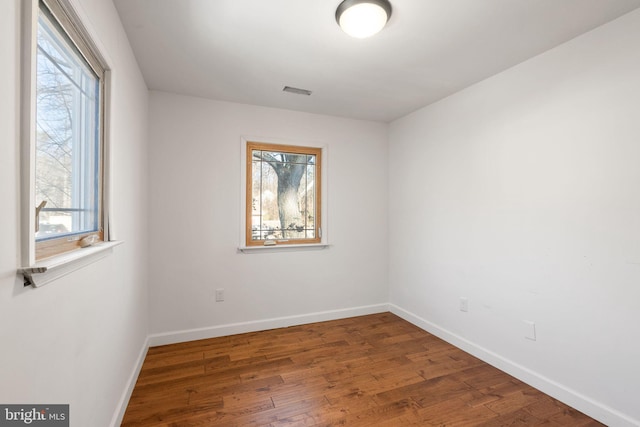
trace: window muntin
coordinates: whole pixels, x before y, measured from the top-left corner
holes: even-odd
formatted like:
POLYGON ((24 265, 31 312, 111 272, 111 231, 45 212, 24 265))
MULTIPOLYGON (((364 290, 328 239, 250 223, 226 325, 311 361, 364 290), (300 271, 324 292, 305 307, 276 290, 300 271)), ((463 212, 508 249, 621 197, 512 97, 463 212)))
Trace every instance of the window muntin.
POLYGON ((34 187, 36 211, 36 260, 77 248, 79 239, 88 234, 97 234, 102 241, 102 141, 101 137, 103 70, 94 70, 45 5, 40 3, 37 31, 36 81, 35 159, 34 164, 35 176, 34 187))
POLYGON ((256 246, 275 241, 279 244, 304 244, 321 242, 321 159, 322 149, 318 148, 270 144, 254 142, 247 142, 246 211, 246 246, 256 246))

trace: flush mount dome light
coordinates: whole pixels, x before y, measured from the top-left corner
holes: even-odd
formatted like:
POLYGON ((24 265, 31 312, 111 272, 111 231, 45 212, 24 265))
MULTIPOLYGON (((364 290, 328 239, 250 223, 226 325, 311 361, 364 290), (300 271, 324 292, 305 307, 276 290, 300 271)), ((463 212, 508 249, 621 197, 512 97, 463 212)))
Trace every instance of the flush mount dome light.
POLYGON ((383 29, 391 15, 392 9, 390 2, 387 0, 344 0, 338 7, 336 11, 336 20, 344 32, 353 37, 360 38, 370 37, 383 29))

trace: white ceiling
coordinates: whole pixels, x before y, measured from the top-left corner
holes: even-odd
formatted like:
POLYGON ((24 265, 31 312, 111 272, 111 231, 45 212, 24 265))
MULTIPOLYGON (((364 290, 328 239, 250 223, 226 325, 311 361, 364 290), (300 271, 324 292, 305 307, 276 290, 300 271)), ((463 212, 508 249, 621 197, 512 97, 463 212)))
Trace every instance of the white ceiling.
POLYGON ((148 87, 152 89, 214 99, 370 120, 391 121, 521 62, 639 7, 640 0, 392 0, 393 14, 386 28, 379 34, 367 39, 354 39, 341 32, 335 21, 335 9, 341 0, 114 0, 148 87), (282 92, 285 85, 312 90, 311 97, 282 92))

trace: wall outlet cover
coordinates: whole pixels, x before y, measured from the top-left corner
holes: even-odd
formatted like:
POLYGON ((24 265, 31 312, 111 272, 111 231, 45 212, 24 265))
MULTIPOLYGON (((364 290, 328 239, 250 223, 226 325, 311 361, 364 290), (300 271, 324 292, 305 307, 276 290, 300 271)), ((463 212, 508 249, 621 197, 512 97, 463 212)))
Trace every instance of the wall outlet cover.
POLYGON ((461 297, 459 303, 460 301, 460 311, 464 312, 468 312, 469 307, 469 303, 467 298, 461 297))
POLYGON ((536 333, 535 322, 526 320, 523 320, 523 322, 524 338, 529 340, 536 341, 536 333))

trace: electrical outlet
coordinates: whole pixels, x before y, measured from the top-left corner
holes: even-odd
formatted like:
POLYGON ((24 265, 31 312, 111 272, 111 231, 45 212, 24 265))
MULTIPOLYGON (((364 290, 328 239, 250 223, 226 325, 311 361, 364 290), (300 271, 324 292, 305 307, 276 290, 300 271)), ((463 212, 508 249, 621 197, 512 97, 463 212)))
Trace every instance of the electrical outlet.
POLYGON ((467 298, 461 297, 459 303, 460 301, 460 311, 464 312, 468 312, 469 307, 467 298))
POLYGON ((531 321, 523 320, 524 336, 524 338, 529 340, 536 341, 536 332, 535 323, 531 321))
POLYGON ((215 294, 215 298, 216 302, 220 302, 224 301, 224 289, 216 289, 215 294))

